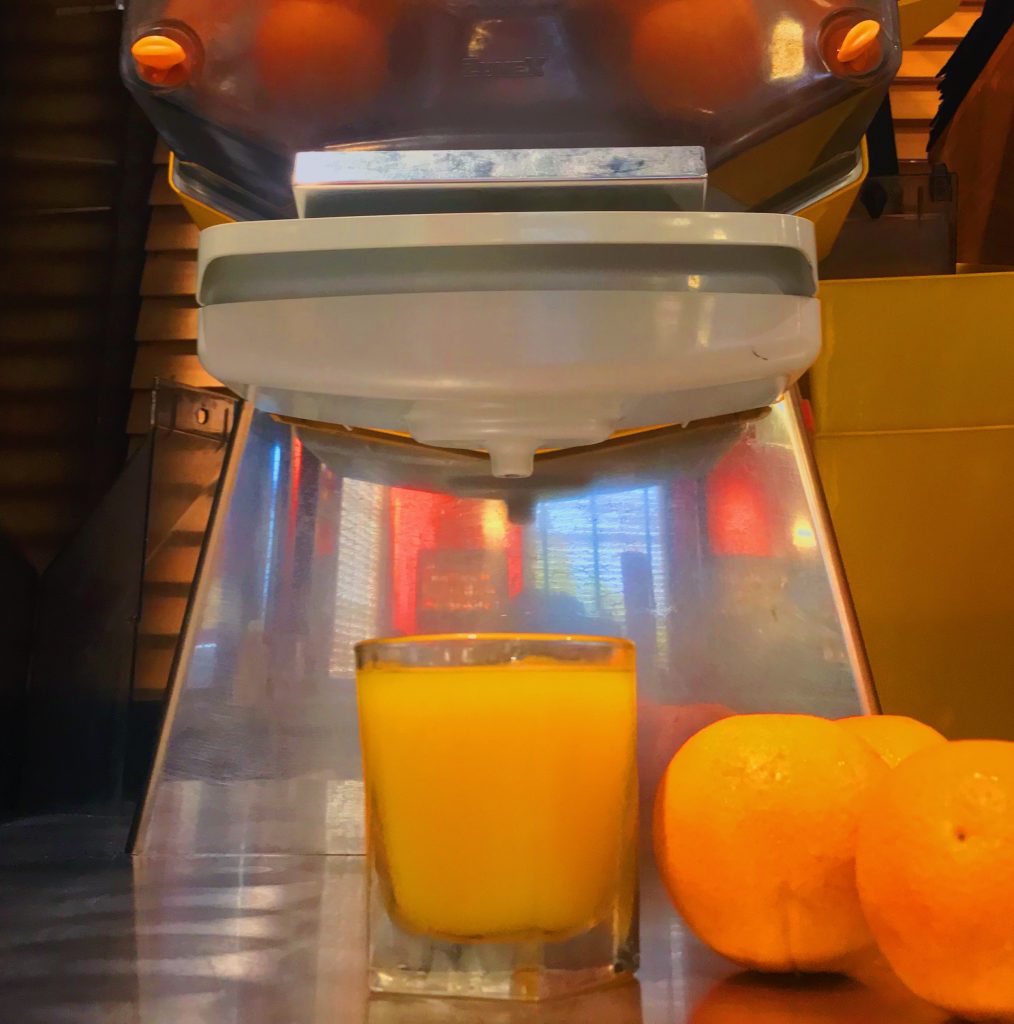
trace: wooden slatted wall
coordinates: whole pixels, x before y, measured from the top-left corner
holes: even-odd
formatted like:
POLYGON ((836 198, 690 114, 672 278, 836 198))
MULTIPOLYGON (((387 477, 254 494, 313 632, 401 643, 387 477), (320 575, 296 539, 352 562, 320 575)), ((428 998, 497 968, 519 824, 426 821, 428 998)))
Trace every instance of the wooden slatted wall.
POLYGON ((125 385, 133 358, 133 326, 136 316, 137 272, 147 210, 144 199, 153 134, 119 81, 118 64, 121 18, 113 3, 76 4, 69 0, 0 0, 0 176, 4 184, 0 211, 0 533, 39 568, 46 566, 118 473, 124 454, 125 385))
POLYGON ((146 260, 141 286, 142 302, 136 331, 137 353, 132 382, 132 395, 128 431, 135 438, 147 432, 150 413, 150 393, 155 379, 171 380, 197 387, 220 388, 219 383, 202 368, 196 357, 196 304, 195 300, 197 231, 165 179, 168 151, 161 143, 155 151, 156 171, 151 193, 151 218, 146 247, 146 260))
POLYGON ((930 124, 937 110, 938 100, 935 77, 982 10, 983 0, 962 0, 959 10, 915 45, 905 52, 899 74, 891 90, 891 104, 895 123, 899 160, 926 161, 926 147, 930 124))

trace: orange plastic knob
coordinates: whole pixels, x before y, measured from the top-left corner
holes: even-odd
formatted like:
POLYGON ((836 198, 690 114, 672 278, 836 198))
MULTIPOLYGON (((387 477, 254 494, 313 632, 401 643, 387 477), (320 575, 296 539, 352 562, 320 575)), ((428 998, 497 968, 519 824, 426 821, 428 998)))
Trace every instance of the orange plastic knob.
POLYGON ((881 26, 876 20, 866 19, 852 26, 838 46, 835 56, 838 63, 848 72, 859 74, 872 70, 879 64, 882 58, 882 48, 880 40, 881 26))
POLYGON ((150 83, 160 85, 177 85, 186 78, 187 51, 179 41, 163 35, 152 34, 140 37, 131 47, 131 53, 139 76, 150 83))

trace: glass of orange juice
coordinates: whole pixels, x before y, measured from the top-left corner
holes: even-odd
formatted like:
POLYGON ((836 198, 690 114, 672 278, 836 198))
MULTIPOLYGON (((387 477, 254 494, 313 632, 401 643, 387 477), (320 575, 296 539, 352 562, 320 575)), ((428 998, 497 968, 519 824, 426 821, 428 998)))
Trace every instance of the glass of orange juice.
POLYGON ((483 634, 412 637, 366 641, 356 646, 359 713, 367 803, 371 988, 376 991, 537 1000, 599 985, 632 973, 637 963, 636 817, 637 813, 635 652, 629 640, 530 634, 483 634))

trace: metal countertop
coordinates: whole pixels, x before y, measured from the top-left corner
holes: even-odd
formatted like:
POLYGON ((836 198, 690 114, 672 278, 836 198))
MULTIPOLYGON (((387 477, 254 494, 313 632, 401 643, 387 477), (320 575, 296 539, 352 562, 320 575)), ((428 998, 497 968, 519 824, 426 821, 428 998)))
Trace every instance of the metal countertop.
POLYGON ((687 935, 661 895, 647 892, 642 900, 642 966, 636 983, 537 1005, 370 996, 366 988, 362 858, 337 856, 209 856, 186 859, 130 858, 107 851, 68 861, 66 833, 56 822, 25 839, 24 829, 0 829, 0 1021, 22 1024, 447 1024, 727 1024, 756 1021, 760 1024, 932 1024, 948 1017, 912 999, 874 962, 862 967, 868 986, 833 976, 788 980, 741 973, 687 935), (47 853, 57 836, 64 860, 47 853))

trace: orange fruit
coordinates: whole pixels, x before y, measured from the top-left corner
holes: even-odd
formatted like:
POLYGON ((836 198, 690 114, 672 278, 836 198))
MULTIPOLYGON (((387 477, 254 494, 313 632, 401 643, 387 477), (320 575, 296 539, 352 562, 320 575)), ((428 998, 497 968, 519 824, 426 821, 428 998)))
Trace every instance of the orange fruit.
POLYGON ((301 107, 320 107, 327 112, 368 101, 379 90, 386 76, 388 56, 386 34, 380 24, 352 6, 333 0, 273 0, 258 27, 254 48, 254 57, 261 80, 273 99, 301 107))
POLYGON ((867 808, 859 830, 856 867, 860 897, 873 934, 893 970, 912 991, 929 1002, 970 1018, 1014 1017, 1014 744, 997 741, 963 741, 931 746, 915 754, 894 769, 867 808))
POLYGON ((889 715, 864 715, 839 719, 838 724, 863 739, 873 747, 890 767, 894 767, 918 751, 930 746, 947 742, 946 738, 935 729, 910 717, 889 715))
MULTIPOLYGON (((665 705, 643 700, 638 706, 637 750, 639 805, 639 820, 650 820, 654 798, 663 775, 675 752, 694 734, 711 723, 734 714, 732 710, 720 704, 665 705)), ((639 836, 643 849, 647 852, 651 845, 650 830, 640 830, 639 836)))
POLYGON ((756 89, 762 80, 763 34, 752 0, 724 0, 720 3, 702 4, 696 0, 664 0, 653 5, 636 7, 632 10, 630 62, 634 81, 650 104, 661 114, 671 114, 695 111, 709 112, 723 108, 743 99, 756 89))
POLYGON ((656 798, 653 835, 658 868, 674 903, 692 931, 714 950, 737 962, 760 970, 823 970, 872 942, 859 903, 854 874, 855 837, 859 819, 872 791, 889 771, 869 745, 828 720, 802 715, 742 715, 721 720, 701 730, 681 747, 665 772, 656 798))
POLYGON ((652 799, 663 774, 676 751, 693 735, 711 723, 734 714, 728 707, 718 704, 665 705, 642 700, 638 707, 638 774, 642 790, 652 799))
POLYGON ((235 18, 241 14, 248 5, 247 0, 215 0, 215 3, 209 3, 205 0, 168 0, 163 13, 164 19, 181 21, 199 35, 205 43, 218 31, 235 31, 235 18))

